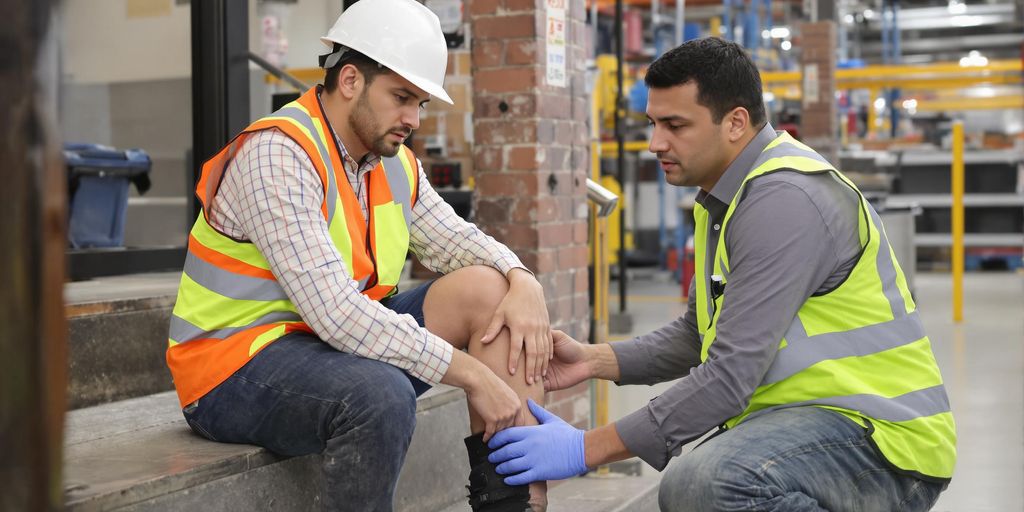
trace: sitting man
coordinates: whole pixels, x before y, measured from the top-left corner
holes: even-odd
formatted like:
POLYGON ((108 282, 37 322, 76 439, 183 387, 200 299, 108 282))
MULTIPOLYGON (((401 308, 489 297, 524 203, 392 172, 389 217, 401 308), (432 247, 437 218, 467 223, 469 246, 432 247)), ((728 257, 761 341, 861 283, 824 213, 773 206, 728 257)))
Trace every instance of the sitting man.
POLYGON ((552 345, 543 288, 510 250, 457 216, 430 186, 418 160, 402 143, 419 125, 420 112, 431 96, 452 104, 442 86, 448 53, 437 16, 414 0, 364 0, 346 9, 322 41, 331 48, 321 59, 326 81, 271 115, 255 121, 205 164, 196 191, 203 208, 189 236, 188 253, 171 322, 167 359, 187 422, 195 432, 214 441, 255 444, 286 456, 323 453, 324 503, 328 510, 391 511, 396 482, 415 426, 416 397, 440 381, 466 390, 470 411, 470 502, 477 511, 521 512, 546 508, 546 485, 509 487, 496 477, 484 443, 496 432, 510 426, 537 423, 522 404, 528 397, 539 401, 552 345), (444 277, 398 294, 399 276, 409 250, 444 277))

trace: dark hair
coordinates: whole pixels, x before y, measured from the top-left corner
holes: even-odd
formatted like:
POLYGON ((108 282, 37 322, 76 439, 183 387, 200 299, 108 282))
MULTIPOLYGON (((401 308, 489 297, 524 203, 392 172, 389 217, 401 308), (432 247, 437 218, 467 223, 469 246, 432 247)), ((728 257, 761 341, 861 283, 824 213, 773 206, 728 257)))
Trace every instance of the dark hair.
MULTIPOLYGON (((347 64, 352 64, 361 72, 364 77, 366 82, 366 87, 370 85, 376 77, 382 74, 390 72, 390 70, 369 57, 355 50, 348 49, 345 53, 333 67, 327 69, 324 81, 325 90, 329 93, 337 89, 339 75, 342 68, 347 64)), ((342 45, 335 43, 334 51, 338 51, 342 45)))
POLYGON ((760 76, 756 66, 740 45, 713 36, 689 41, 667 52, 652 63, 644 79, 649 88, 669 88, 695 81, 698 88, 698 103, 711 111, 713 120, 716 124, 721 122, 726 113, 737 107, 744 107, 749 113, 752 126, 761 127, 766 120, 760 76))

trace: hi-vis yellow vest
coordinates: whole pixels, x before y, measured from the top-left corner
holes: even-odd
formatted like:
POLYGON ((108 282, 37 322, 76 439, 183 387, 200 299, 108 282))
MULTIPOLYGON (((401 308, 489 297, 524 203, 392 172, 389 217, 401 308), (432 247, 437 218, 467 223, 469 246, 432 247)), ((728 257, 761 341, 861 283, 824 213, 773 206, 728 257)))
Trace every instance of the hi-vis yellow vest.
POLYGON ((768 145, 753 166, 730 205, 721 227, 714 262, 707 262, 709 213, 699 203, 695 208, 695 240, 696 308, 698 328, 702 343, 701 360, 706 361, 715 341, 716 325, 723 306, 729 299, 729 257, 725 241, 728 224, 749 181, 772 172, 832 173, 860 195, 859 237, 863 251, 847 279, 831 292, 810 297, 798 311, 781 341, 775 358, 743 412, 725 422, 729 428, 750 417, 786 407, 819 406, 840 412, 868 429, 875 447, 896 469, 932 480, 944 481, 951 477, 956 457, 956 431, 942 379, 903 274, 888 243, 878 215, 850 181, 813 150, 784 133, 768 145))
POLYGON ((375 301, 394 293, 408 252, 411 211, 417 196, 418 168, 413 153, 403 146, 395 157, 381 159, 381 163, 366 175, 369 219, 365 219, 355 194, 348 182, 336 139, 319 102, 319 86, 274 113, 252 124, 205 164, 195 192, 204 207, 190 233, 187 256, 170 325, 167 359, 182 406, 197 400, 247 363, 258 351, 291 331, 311 331, 272 273, 266 259, 250 241, 233 239, 208 225, 208 210, 228 165, 244 141, 255 132, 276 127, 304 148, 324 186, 322 209, 333 242, 362 293, 375 301))

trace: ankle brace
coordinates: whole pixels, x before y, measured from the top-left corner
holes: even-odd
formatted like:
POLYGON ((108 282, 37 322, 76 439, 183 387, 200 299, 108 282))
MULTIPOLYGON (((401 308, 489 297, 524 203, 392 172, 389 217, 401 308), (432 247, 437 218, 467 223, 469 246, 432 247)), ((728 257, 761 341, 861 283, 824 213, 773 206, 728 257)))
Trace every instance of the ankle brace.
POLYGON ((482 441, 483 433, 464 438, 469 457, 470 468, 469 485, 469 502, 474 512, 531 512, 532 510, 528 503, 530 496, 528 485, 510 486, 504 482, 504 477, 496 472, 496 466, 487 459, 492 450, 482 441))

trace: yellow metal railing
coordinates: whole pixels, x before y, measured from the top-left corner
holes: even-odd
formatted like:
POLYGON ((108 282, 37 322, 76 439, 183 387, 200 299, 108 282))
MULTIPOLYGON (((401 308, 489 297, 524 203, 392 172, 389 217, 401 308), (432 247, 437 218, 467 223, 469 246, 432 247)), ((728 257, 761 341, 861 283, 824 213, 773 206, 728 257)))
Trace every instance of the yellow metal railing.
POLYGON ((951 177, 952 187, 952 207, 951 211, 952 237, 952 257, 953 295, 952 299, 953 309, 953 321, 958 324, 963 318, 963 309, 964 233, 964 144, 963 121, 957 121, 953 123, 952 138, 952 173, 951 177))

